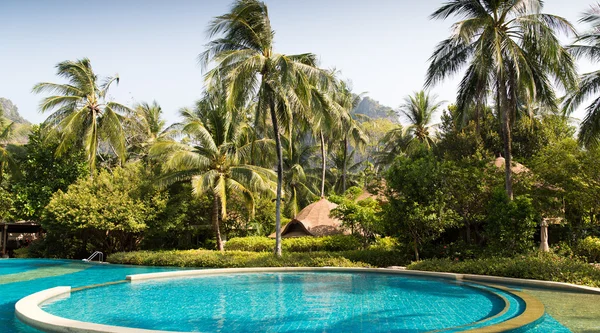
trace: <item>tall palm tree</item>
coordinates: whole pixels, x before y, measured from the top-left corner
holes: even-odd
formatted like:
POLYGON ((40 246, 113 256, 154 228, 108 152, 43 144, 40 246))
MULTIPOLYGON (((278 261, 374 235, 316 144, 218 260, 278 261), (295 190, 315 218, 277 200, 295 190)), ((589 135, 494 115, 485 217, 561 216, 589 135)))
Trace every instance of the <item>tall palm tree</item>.
POLYGON ((454 24, 452 36, 438 44, 431 58, 425 86, 429 87, 458 72, 467 66, 466 72, 459 86, 457 100, 457 107, 462 108, 488 98, 489 92, 493 92, 495 103, 502 120, 503 146, 505 158, 505 184, 507 196, 513 198, 511 163, 511 123, 519 103, 519 99, 530 98, 552 109, 557 109, 556 97, 550 79, 553 77, 558 85, 567 89, 576 87, 577 81, 574 62, 571 55, 561 46, 555 31, 574 33, 574 28, 569 22, 560 17, 542 13, 543 0, 452 0, 447 2, 430 16, 434 19, 445 19, 453 15, 462 19, 454 24))
POLYGON ((408 130, 413 136, 417 140, 428 148, 430 148, 435 142, 434 137, 431 132, 431 123, 435 114, 441 106, 442 102, 437 100, 437 96, 428 94, 424 91, 414 92, 414 95, 405 97, 404 103, 401 105, 399 110, 401 115, 409 122, 408 130))
POLYGON ((375 163, 380 169, 387 169, 394 161, 396 157, 401 156, 412 151, 415 143, 420 141, 414 139, 414 137, 411 131, 399 124, 395 128, 389 131, 381 138, 380 142, 383 147, 381 151, 377 152, 374 157, 375 163))
MULTIPOLYGON (((227 101, 231 109, 252 99, 258 99, 257 114, 269 114, 276 146, 277 160, 276 222, 276 239, 275 254, 281 256, 281 204, 283 173, 283 157, 281 141, 282 125, 288 127, 289 134, 294 113, 308 110, 312 82, 323 82, 329 79, 328 73, 316 67, 316 56, 312 54, 287 55, 275 53, 273 49, 274 30, 272 29, 267 7, 263 2, 255 0, 237 0, 233 5, 229 13, 216 17, 209 26, 209 35, 212 39, 205 52, 200 55, 200 60, 205 66, 214 63, 214 68, 205 74, 210 87, 221 80, 227 87, 227 101)), ((256 117, 257 121, 262 117, 256 117)))
POLYGON ((334 99, 337 104, 343 111, 339 121, 339 125, 337 129, 332 132, 340 139, 340 147, 342 151, 341 158, 342 170, 341 185, 342 193, 346 192, 347 184, 348 165, 352 162, 353 152, 350 157, 350 145, 359 150, 364 148, 368 144, 369 139, 362 127, 357 114, 352 113, 360 102, 362 94, 357 95, 352 93, 352 89, 347 82, 339 80, 335 86, 334 99))
POLYGON ((131 112, 130 108, 119 103, 106 100, 107 94, 111 84, 119 81, 119 76, 109 77, 100 83, 97 75, 93 72, 90 59, 85 58, 75 61, 66 61, 59 63, 56 67, 58 76, 67 79, 69 83, 61 84, 45 82, 36 84, 33 88, 33 92, 38 93, 48 92, 55 95, 44 98, 39 105, 41 112, 55 111, 44 121, 53 128, 52 134, 59 136, 60 142, 56 153, 59 155, 65 153, 74 144, 82 145, 86 152, 91 174, 94 172, 100 143, 105 142, 109 144, 114 154, 123 162, 126 156, 125 138, 122 123, 124 118, 123 113, 131 112))
POLYGON ((312 138, 297 136, 291 140, 283 136, 284 150, 284 181, 286 214, 290 217, 294 217, 298 214, 299 210, 312 202, 316 199, 318 191, 317 186, 319 179, 317 175, 317 170, 310 166, 314 164, 313 159, 315 157, 317 148, 312 138))
MULTIPOLYGON (((596 63, 600 60, 600 4, 596 4, 586 11, 579 22, 592 24, 592 28, 588 31, 578 36, 574 44, 569 47, 570 50, 575 57, 585 57, 596 63)), ((579 89, 568 92, 564 100, 564 108, 567 114, 571 113, 589 97, 596 94, 600 91, 600 70, 584 74, 581 76, 579 89)), ((600 142, 600 97, 597 97, 586 109, 587 114, 581 124, 579 132, 579 141, 586 146, 597 146, 600 142)))
POLYGON ((176 134, 176 126, 172 126, 166 127, 166 122, 162 117, 163 111, 159 104, 154 100, 152 103, 142 102, 135 105, 132 112, 126 118, 125 126, 127 134, 127 145, 129 150, 136 154, 142 159, 147 159, 150 147, 156 142, 168 139, 176 134))
POLYGON ((13 135, 15 124, 16 123, 12 122, 5 126, 5 122, 3 118, 2 110, 0 104, 0 187, 4 179, 4 174, 5 170, 9 170, 14 173, 18 173, 19 169, 17 164, 7 146, 13 135))
POLYGON ((237 112, 230 111, 225 104, 225 97, 221 94, 217 96, 208 94, 203 100, 199 102, 194 110, 184 109, 180 112, 184 120, 181 124, 182 132, 186 137, 181 143, 172 139, 154 142, 150 152, 152 156, 163 158, 165 174, 159 178, 159 183, 164 186, 181 181, 190 181, 195 195, 212 194, 213 198, 212 220, 217 246, 220 251, 224 250, 220 229, 220 221, 227 217, 227 200, 229 191, 234 191, 243 197, 250 212, 254 213, 254 198, 257 193, 271 192, 275 186, 275 173, 271 170, 246 163, 248 157, 252 148, 253 142, 248 142, 245 132, 246 126, 244 116, 237 112))

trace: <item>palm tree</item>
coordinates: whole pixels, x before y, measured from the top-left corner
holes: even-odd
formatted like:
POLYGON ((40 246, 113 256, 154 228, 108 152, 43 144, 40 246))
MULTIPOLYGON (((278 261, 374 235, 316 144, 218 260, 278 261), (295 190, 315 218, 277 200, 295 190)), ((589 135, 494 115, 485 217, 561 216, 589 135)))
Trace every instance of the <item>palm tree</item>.
POLYGON ((184 120, 181 124, 182 132, 186 137, 182 142, 167 140, 156 141, 150 150, 151 156, 163 158, 165 174, 159 178, 159 183, 164 186, 181 181, 190 181, 195 195, 211 194, 213 198, 212 220, 218 249, 223 252, 224 248, 220 231, 220 221, 227 217, 227 199, 229 191, 234 191, 243 197, 252 216, 254 209, 254 197, 257 193, 271 192, 275 185, 275 174, 272 170, 245 163, 254 143, 247 140, 245 118, 238 112, 232 112, 225 106, 225 97, 207 94, 204 99, 199 102, 194 110, 184 109, 180 112, 184 120))
POLYGON ((18 166, 7 146, 13 134, 15 124, 16 123, 12 122, 4 127, 4 122, 2 110, 0 104, 0 187, 4 179, 4 173, 6 168, 15 174, 20 170, 18 166))
POLYGON ((449 38, 438 44, 431 58, 425 86, 429 87, 458 72, 468 65, 458 90, 457 107, 462 108, 475 104, 488 98, 491 91, 502 120, 503 146, 505 161, 505 183, 507 196, 513 198, 511 163, 511 122, 516 112, 519 99, 530 98, 551 109, 557 109, 556 97, 550 81, 551 76, 561 88, 571 89, 576 86, 577 81, 574 62, 569 53, 561 46, 556 34, 557 30, 574 34, 574 28, 569 22, 560 17, 542 13, 543 0, 450 0, 443 5, 430 16, 435 19, 445 19, 454 15, 463 19, 453 25, 453 33, 449 38))
POLYGON ((347 184, 348 165, 352 162, 353 153, 349 156, 351 144, 356 149, 362 149, 367 145, 369 141, 368 137, 365 133, 359 120, 357 119, 358 115, 352 112, 360 103, 362 94, 357 95, 352 93, 350 85, 344 81, 338 81, 335 88, 334 97, 335 101, 343 111, 339 126, 334 132, 340 140, 340 144, 342 151, 341 157, 342 171, 341 185, 342 193, 346 192, 347 184))
POLYGON ((56 154, 60 155, 66 152, 72 144, 82 145, 86 152, 91 174, 95 171, 99 143, 104 142, 108 143, 114 154, 123 162, 126 156, 125 140, 122 122, 124 118, 122 113, 131 112, 131 109, 121 104, 106 99, 108 90, 113 82, 119 83, 119 76, 107 77, 100 85, 97 75, 93 72, 89 58, 84 58, 76 61, 65 61, 57 64, 57 75, 68 80, 68 83, 62 84, 44 82, 36 84, 33 88, 33 92, 38 93, 48 92, 56 95, 47 97, 42 100, 39 107, 42 112, 55 111, 44 121, 53 128, 52 134, 59 136, 60 142, 56 154))
POLYGON ((147 159, 150 147, 155 143, 162 140, 167 140, 176 134, 176 126, 165 127, 166 123, 162 117, 163 111, 159 104, 154 100, 151 104, 144 102, 138 103, 133 109, 126 119, 125 126, 127 134, 127 144, 130 150, 142 159, 147 159))
MULTIPOLYGON (((600 4, 596 4, 586 11, 580 20, 583 23, 588 23, 592 25, 592 29, 584 34, 579 35, 574 44, 569 47, 570 50, 575 57, 585 57, 596 63, 600 58, 600 4)), ((600 70, 584 74, 581 76, 579 89, 568 92, 564 102, 564 109, 567 114, 571 114, 579 106, 589 97, 600 91, 600 70)), ((600 97, 597 97, 586 109, 587 114, 581 124, 579 134, 579 141, 586 146, 597 146, 600 142, 600 97)))
POLYGON ((417 140, 428 148, 430 148, 435 142, 434 137, 430 134, 432 118, 441 106, 442 102, 436 101, 437 96, 428 94, 424 91, 418 91, 420 92, 415 92, 413 96, 407 96, 403 104, 401 105, 399 110, 401 115, 409 122, 408 130, 413 136, 417 140))
POLYGON ((310 137, 303 137, 298 136, 288 142, 287 138, 283 137, 284 148, 284 171, 285 206, 287 216, 291 218, 295 217, 301 208, 313 202, 317 195, 317 184, 319 180, 316 169, 309 167, 314 164, 313 159, 318 148, 310 137))
POLYGON ((389 131, 381 138, 380 143, 383 147, 381 151, 376 153, 374 157, 375 163, 380 169, 387 169, 394 161, 397 157, 411 152, 415 146, 414 143, 418 143, 419 141, 414 139, 414 137, 411 131, 399 124, 395 128, 389 131))
MULTIPOLYGON (((283 173, 283 157, 281 141, 282 125, 287 125, 290 134, 292 121, 295 113, 308 110, 312 82, 323 82, 329 79, 328 73, 316 67, 316 56, 312 54, 287 55, 275 53, 273 49, 274 32, 271 26, 267 8, 263 2, 255 0, 238 0, 233 5, 229 13, 216 17, 209 26, 209 36, 214 39, 209 43, 206 51, 200 55, 201 62, 206 66, 210 63, 214 63, 214 68, 205 74, 209 87, 222 80, 227 87, 227 103, 231 109, 255 98, 258 102, 256 109, 258 114, 269 114, 276 146, 277 160, 276 226, 276 239, 275 254, 281 256, 281 204, 283 173), (219 34, 221 38, 214 38, 219 34)), ((257 121, 263 117, 256 117, 257 121)))

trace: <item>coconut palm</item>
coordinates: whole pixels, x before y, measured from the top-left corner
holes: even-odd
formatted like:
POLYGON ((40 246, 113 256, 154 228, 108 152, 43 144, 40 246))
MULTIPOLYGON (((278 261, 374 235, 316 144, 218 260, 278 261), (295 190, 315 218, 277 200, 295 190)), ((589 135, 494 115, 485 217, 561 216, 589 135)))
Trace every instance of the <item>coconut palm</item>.
POLYGON ((437 101, 437 96, 428 94, 424 91, 414 92, 414 95, 405 97, 404 103, 399 108, 400 113, 409 123, 408 130, 413 136, 417 140, 429 149, 435 142, 435 139, 431 132, 433 116, 440 109, 442 102, 437 101))
POLYGON ((36 84, 33 88, 33 92, 38 93, 48 92, 55 95, 44 98, 41 102, 39 107, 42 112, 54 111, 44 122, 53 128, 51 133, 59 137, 60 141, 57 151, 57 155, 63 154, 74 144, 82 145, 86 152, 91 174, 95 170, 98 147, 102 142, 106 142, 110 147, 113 153, 123 162, 126 156, 125 140, 122 122, 124 118, 122 114, 126 112, 132 112, 130 108, 119 103, 107 100, 107 94, 111 84, 119 81, 119 76, 109 77, 99 84, 98 76, 94 73, 89 59, 85 58, 75 61, 66 61, 59 63, 56 67, 58 76, 67 79, 69 83, 61 84, 45 82, 36 84))
MULTIPOLYGON (((592 25, 592 29, 578 36, 574 44, 569 47, 574 56, 587 58, 594 62, 600 61, 600 4, 596 4, 586 11, 580 20, 583 23, 588 23, 592 25)), ((600 91, 600 70, 581 75, 579 88, 568 93, 564 101, 564 108, 567 114, 571 113, 589 97, 596 94, 600 91)), ((581 124, 579 134, 579 141, 586 146, 597 146, 600 142, 600 97, 597 97, 586 109, 586 115, 581 124)))
POLYGON ((310 137, 303 137, 297 136, 289 142, 287 138, 283 137, 284 148, 284 171, 285 207, 287 216, 291 217, 295 217, 298 213, 300 209, 313 202, 317 197, 318 190, 317 189, 319 179, 317 170, 311 167, 314 163, 313 159, 318 148, 310 137))
POLYGON ((577 82, 574 62, 571 55, 561 46, 555 31, 574 33, 574 28, 569 22, 560 17, 542 13, 543 0, 452 0, 447 2, 430 16, 435 19, 446 19, 451 16, 461 17, 460 21, 454 24, 452 36, 438 44, 431 58, 426 80, 427 88, 460 71, 466 66, 466 72, 459 86, 457 97, 457 107, 463 108, 488 98, 491 91, 502 120, 503 146, 505 161, 505 183, 507 195, 512 199, 511 144, 511 122, 516 112, 519 99, 530 98, 551 109, 557 109, 556 97, 550 79, 554 78, 557 85, 568 90, 575 87, 577 82))
POLYGON ((238 0, 233 5, 229 13, 216 17, 209 26, 209 35, 212 40, 208 45, 206 51, 200 55, 201 62, 206 66, 210 63, 214 64, 214 68, 205 74, 209 87, 222 80, 227 87, 227 103, 231 109, 250 100, 258 100, 256 120, 264 119, 263 115, 269 114, 276 146, 277 162, 276 226, 276 240, 275 253, 281 256, 281 204, 283 173, 283 157, 281 141, 282 127, 287 127, 287 134, 291 133, 291 123, 296 113, 309 110, 310 91, 313 82, 324 82, 329 79, 328 73, 316 67, 316 56, 312 54, 286 55, 274 52, 273 47, 274 32, 271 26, 267 7, 263 2, 254 0, 238 0))
POLYGON ((342 166, 341 185, 342 194, 346 191, 347 183, 348 166, 352 161, 350 146, 352 145, 355 149, 361 150, 367 145, 369 141, 368 137, 364 131, 357 115, 353 111, 360 103, 362 94, 357 95, 352 93, 352 89, 348 83, 340 80, 336 83, 334 94, 334 100, 339 107, 343 110, 340 114, 344 116, 339 118, 339 126, 333 131, 334 135, 338 137, 342 154, 336 157, 343 159, 339 162, 342 166))
POLYGON ((397 157, 411 152, 415 146, 419 141, 414 139, 414 137, 411 131, 399 124, 393 129, 389 131, 381 138, 380 143, 383 147, 381 151, 376 153, 374 157, 375 164, 382 169, 385 169, 391 165, 395 159, 397 157))
POLYGON ((5 122, 0 111, 0 187, 4 179, 4 174, 5 170, 9 170, 14 173, 18 172, 19 168, 17 164, 7 146, 13 135, 15 124, 16 123, 12 122, 5 126, 5 122))
POLYGON ((150 147, 156 142, 169 139, 176 134, 176 126, 165 127, 166 123, 162 117, 163 111, 159 104, 154 100, 151 104, 144 102, 138 103, 133 109, 126 119, 125 125, 127 136, 127 141, 128 149, 142 159, 146 159, 148 155, 150 147))
POLYGON ((184 120, 180 125, 185 138, 181 143, 172 139, 156 141, 150 150, 151 156, 163 158, 164 175, 157 181, 163 186, 182 181, 190 181, 194 193, 199 196, 210 193, 213 197, 212 221, 218 250, 224 251, 219 222, 227 217, 227 199, 230 191, 234 191, 243 198, 252 216, 254 212, 254 198, 257 193, 273 192, 275 174, 272 170, 245 163, 251 151, 253 143, 247 141, 245 117, 238 112, 232 112, 225 106, 225 97, 208 94, 194 109, 182 109, 181 114, 184 120))

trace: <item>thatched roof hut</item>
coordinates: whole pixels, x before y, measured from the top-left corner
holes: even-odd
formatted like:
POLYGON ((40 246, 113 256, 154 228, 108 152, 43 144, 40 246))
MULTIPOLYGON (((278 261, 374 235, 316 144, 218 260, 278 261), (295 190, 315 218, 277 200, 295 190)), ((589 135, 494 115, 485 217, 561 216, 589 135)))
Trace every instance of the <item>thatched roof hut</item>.
MULTIPOLYGON (((309 205, 300 211, 296 217, 286 225, 282 231, 282 237, 287 238, 296 237, 313 236, 317 237, 344 233, 342 226, 342 222, 336 218, 330 217, 330 212, 337 207, 337 204, 331 202, 324 198, 321 198, 320 200, 309 205)), ((269 236, 274 238, 275 234, 274 233, 269 236)))
MULTIPOLYGON (((526 167, 518 162, 512 161, 511 169, 513 173, 518 174, 526 172, 530 172, 530 170, 526 167)), ((504 170, 505 166, 505 158, 503 157, 499 157, 494 161, 494 165, 499 169, 504 170)))

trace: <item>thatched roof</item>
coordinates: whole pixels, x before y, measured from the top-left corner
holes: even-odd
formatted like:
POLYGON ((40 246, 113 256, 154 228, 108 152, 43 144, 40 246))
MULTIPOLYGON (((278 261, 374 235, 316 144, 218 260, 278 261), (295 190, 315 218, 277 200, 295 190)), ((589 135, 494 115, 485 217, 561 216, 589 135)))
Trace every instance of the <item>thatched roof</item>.
MULTIPOLYGON (((339 219, 331 217, 329 215, 332 210, 337 207, 337 204, 331 202, 324 198, 321 198, 320 200, 309 205, 300 211, 296 217, 286 225, 282 231, 282 237, 287 238, 293 237, 314 236, 323 236, 343 233, 342 223, 339 219)), ((275 234, 271 234, 270 237, 275 237, 275 234)))
MULTIPOLYGON (((531 171, 528 168, 521 164, 517 162, 512 161, 511 169, 513 173, 518 174, 531 171)), ((499 169, 500 169, 504 170, 505 166, 505 158, 503 157, 499 157, 494 161, 494 165, 499 169)))

